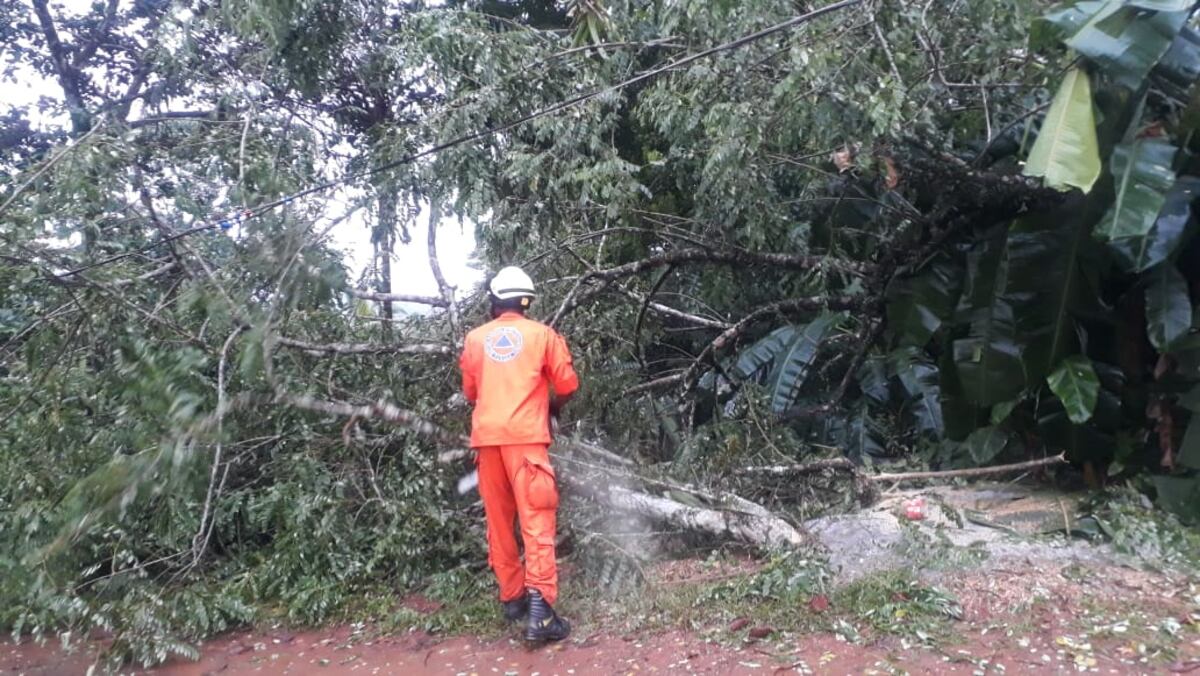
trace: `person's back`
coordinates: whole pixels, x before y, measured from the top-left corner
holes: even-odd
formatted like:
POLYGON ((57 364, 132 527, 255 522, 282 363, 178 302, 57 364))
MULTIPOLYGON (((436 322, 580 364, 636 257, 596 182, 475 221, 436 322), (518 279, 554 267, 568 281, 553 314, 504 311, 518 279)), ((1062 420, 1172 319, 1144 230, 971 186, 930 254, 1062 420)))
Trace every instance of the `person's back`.
POLYGON ((563 395, 574 391, 578 385, 565 342, 553 329, 515 312, 505 312, 492 321, 470 332, 465 341, 462 365, 467 398, 476 402, 472 420, 471 447, 542 443, 549 444, 550 386, 563 395))
POLYGON ((489 283, 493 320, 468 334, 460 360, 464 395, 475 405, 472 421, 471 445, 476 451, 479 488, 487 521, 489 563, 496 574, 504 617, 513 621, 528 617, 525 638, 532 641, 561 640, 570 634, 570 625, 553 610, 558 591, 555 549, 558 498, 557 485, 547 450, 551 440, 550 419, 579 386, 565 341, 552 328, 523 317, 534 297, 533 282, 520 268, 502 269, 489 283), (519 520, 526 561, 522 564, 512 527, 519 520))

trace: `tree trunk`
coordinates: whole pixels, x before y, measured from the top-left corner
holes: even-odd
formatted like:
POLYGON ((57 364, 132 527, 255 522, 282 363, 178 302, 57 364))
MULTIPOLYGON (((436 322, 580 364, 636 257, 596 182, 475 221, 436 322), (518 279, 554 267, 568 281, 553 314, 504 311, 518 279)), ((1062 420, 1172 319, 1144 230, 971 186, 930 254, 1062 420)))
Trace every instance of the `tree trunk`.
POLYGON ((586 496, 611 508, 640 515, 671 527, 692 531, 765 549, 777 549, 801 546, 805 541, 804 536, 787 522, 762 508, 745 511, 738 509, 697 507, 667 498, 614 485, 601 486, 570 473, 559 472, 559 477, 571 491, 586 496))
MULTIPOLYGON (((379 192, 378 201, 378 216, 373 239, 376 275, 376 291, 385 294, 392 293, 392 284, 390 260, 394 247, 398 197, 396 192, 383 187, 379 192)), ((386 300, 382 303, 383 329, 384 337, 390 339, 392 330, 393 306, 391 300, 386 300)))

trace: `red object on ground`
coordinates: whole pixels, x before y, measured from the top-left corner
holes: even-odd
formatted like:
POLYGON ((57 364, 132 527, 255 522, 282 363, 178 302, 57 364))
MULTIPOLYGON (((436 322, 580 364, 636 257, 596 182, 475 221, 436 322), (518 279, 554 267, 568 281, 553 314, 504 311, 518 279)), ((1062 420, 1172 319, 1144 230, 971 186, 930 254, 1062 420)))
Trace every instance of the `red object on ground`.
POLYGON ((920 497, 916 497, 906 501, 903 505, 905 517, 910 520, 920 520, 924 519, 926 515, 925 510, 925 503, 924 499, 920 497))

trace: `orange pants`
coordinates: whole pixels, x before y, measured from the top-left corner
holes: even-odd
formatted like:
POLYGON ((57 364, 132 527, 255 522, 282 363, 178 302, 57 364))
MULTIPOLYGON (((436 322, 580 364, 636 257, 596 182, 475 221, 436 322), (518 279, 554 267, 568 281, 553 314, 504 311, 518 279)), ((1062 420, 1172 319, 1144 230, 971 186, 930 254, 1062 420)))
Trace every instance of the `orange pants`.
POLYGON ((498 578, 501 601, 509 601, 521 597, 527 588, 538 590, 550 605, 555 602, 557 595, 557 576, 555 552, 556 520, 558 497, 554 472, 549 463, 548 448, 545 444, 482 447, 477 449, 479 489, 486 515, 489 563, 498 578), (525 554, 525 565, 521 564, 514 532, 514 519, 519 519, 525 554))

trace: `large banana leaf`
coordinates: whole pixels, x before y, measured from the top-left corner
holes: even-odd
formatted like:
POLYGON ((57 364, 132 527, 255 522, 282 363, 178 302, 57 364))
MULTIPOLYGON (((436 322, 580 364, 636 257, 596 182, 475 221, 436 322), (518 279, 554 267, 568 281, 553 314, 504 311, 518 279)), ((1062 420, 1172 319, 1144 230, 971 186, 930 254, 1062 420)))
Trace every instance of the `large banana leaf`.
POLYGON ((787 351, 794 341, 799 330, 798 326, 788 325, 773 331, 740 352, 732 367, 733 374, 742 379, 749 380, 765 372, 775 361, 782 354, 787 351))
POLYGON ((863 396, 871 405, 880 406, 886 405, 891 399, 890 377, 884 359, 877 357, 872 357, 865 360, 857 375, 857 382, 859 389, 863 396))
POLYGON ((1124 0, 1124 4, 1130 7, 1137 7, 1141 10, 1145 10, 1153 12, 1179 12, 1190 11, 1196 4, 1195 0, 1124 0))
POLYGON ((938 439, 945 435, 945 425, 942 407, 939 374, 937 366, 927 361, 921 351, 912 347, 896 349, 888 357, 889 365, 901 383, 906 393, 919 430, 933 433, 938 439))
POLYGON ((822 343, 839 320, 839 315, 826 313, 818 316, 798 331, 789 347, 777 360, 768 383, 771 394, 772 409, 777 413, 785 411, 792 406, 796 395, 806 378, 810 367, 816 358, 822 343))
POLYGON ((953 341, 951 349, 958 388, 965 400, 978 407, 987 407, 1014 398, 1024 387, 1025 379, 1020 347, 1017 342, 1013 308, 1009 298, 1005 296, 1008 277, 1008 258, 1006 254, 1007 228, 996 229, 989 237, 976 244, 968 254, 967 277, 958 310, 959 317, 969 322, 967 336, 953 341))
POLYGON ((1115 197, 1113 205, 1096 229, 1097 235, 1107 241, 1119 238, 1142 237, 1149 232, 1165 202, 1167 193, 1174 183, 1175 175, 1171 165, 1177 150, 1175 146, 1162 139, 1154 138, 1141 138, 1128 143, 1121 144, 1114 148, 1111 163, 1111 171, 1114 177, 1115 197))
POLYGON ((947 255, 941 254, 913 277, 895 281, 888 289, 888 325, 896 336, 900 345, 924 346, 932 336, 943 324, 951 319, 962 288, 963 268, 947 255))
MULTIPOLYGON (((785 325, 775 330, 744 349, 730 362, 724 362, 724 368, 739 381, 750 380, 762 382, 778 356, 787 350, 795 338, 799 327, 792 325, 785 325)), ((720 375, 718 370, 709 370, 701 377, 697 384, 701 390, 717 394, 729 384, 720 375)))
POLYGON ((1147 12, 1138 7, 1121 2, 1111 2, 1097 13, 1066 42, 1068 46, 1100 66, 1118 83, 1130 89, 1137 90, 1152 69, 1166 53, 1190 14, 1190 8, 1179 11, 1167 11, 1147 12))
POLYGON ((939 398, 945 438, 954 441, 962 441, 978 427, 987 425, 989 420, 989 409, 972 405, 963 394, 958 378, 957 369, 952 351, 944 350, 938 361, 939 389, 939 398))
POLYGON ((1072 68, 1065 76, 1054 98, 1023 170, 1024 175, 1043 177, 1047 186, 1064 189, 1074 187, 1086 192, 1090 191, 1099 176, 1101 169, 1089 77, 1082 68, 1072 68))
POLYGON ((840 447, 850 459, 857 460, 865 457, 881 458, 886 456, 886 450, 881 440, 885 436, 878 423, 871 414, 869 406, 861 402, 844 417, 834 417, 827 420, 824 438, 826 442, 840 447))
POLYGON ((1143 272, 1165 261, 1180 246, 1192 215, 1191 204, 1200 193, 1200 179, 1189 176, 1181 176, 1165 196, 1163 204, 1152 226, 1143 234, 1110 239, 1109 246, 1126 272, 1143 272))
POLYGON ((1084 355, 1073 355, 1063 360, 1058 367, 1047 378, 1048 385, 1064 406, 1071 422, 1077 424, 1082 424, 1092 417, 1097 403, 1100 387, 1100 381, 1089 359, 1084 355))
POLYGON ((1186 26, 1176 37, 1167 51, 1160 60, 1153 73, 1157 85, 1166 84, 1165 90, 1182 100, 1200 77, 1200 32, 1186 26))
MULTIPOLYGON (((1054 37, 1060 40, 1066 40, 1073 36, 1089 22, 1093 17, 1113 4, 1119 3, 1120 0, 1085 0, 1081 2, 1068 3, 1044 14, 1035 23, 1034 34, 1038 34, 1039 24, 1047 24, 1053 27, 1054 37)), ((1046 40, 1042 39, 1039 44, 1044 44, 1046 40)))
POLYGON ((1161 352, 1168 352, 1176 342, 1186 334, 1192 325, 1192 306, 1186 281, 1172 262, 1166 261, 1149 272, 1150 282, 1145 291, 1147 328, 1149 338, 1154 347, 1161 352))
POLYGON ((1166 12, 1176 12, 1188 10, 1195 6, 1195 0, 1124 0, 1125 5, 1151 11, 1166 12))
POLYGON ((1029 383, 1040 382, 1065 356, 1080 351, 1078 317, 1102 315, 1105 309, 1100 299, 1097 274, 1106 267, 1104 246, 1091 237, 1091 225, 1097 214, 1077 205, 1069 205, 1063 209, 1036 219, 1031 217, 1014 223, 1007 242, 1007 255, 1010 271, 1007 292, 1013 303, 1018 319, 1017 334, 1023 346, 1022 353, 1029 383))

